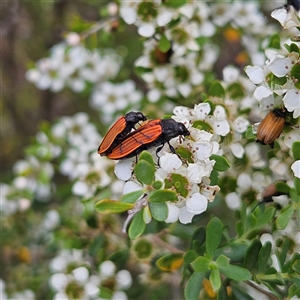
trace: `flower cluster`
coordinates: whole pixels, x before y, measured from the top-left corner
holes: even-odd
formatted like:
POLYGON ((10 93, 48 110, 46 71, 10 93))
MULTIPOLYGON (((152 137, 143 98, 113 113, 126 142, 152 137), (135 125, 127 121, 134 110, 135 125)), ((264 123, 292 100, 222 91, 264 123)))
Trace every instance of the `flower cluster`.
POLYGON ((136 89, 135 84, 132 80, 127 80, 121 83, 112 83, 107 81, 100 84, 96 85, 90 97, 90 104, 92 108, 99 112, 101 120, 107 124, 111 123, 113 116, 117 113, 122 111, 131 109, 131 107, 137 107, 141 101, 143 96, 142 92, 136 89))
POLYGON ((50 56, 43 58, 36 62, 35 67, 27 71, 26 76, 27 80, 35 84, 38 89, 44 90, 49 89, 54 92, 60 92, 63 88, 68 87, 74 92, 79 93, 85 89, 88 83, 98 83, 115 78, 119 71, 122 64, 122 59, 112 48, 102 52, 95 49, 91 51, 81 45, 71 46, 64 42, 51 47, 50 56))
MULTIPOLYGON (((203 103, 195 105, 194 109, 189 109, 185 107, 175 107, 173 119, 184 124, 190 130, 190 136, 183 141, 180 138, 172 139, 170 143, 174 149, 180 148, 189 153, 190 158, 185 162, 175 154, 169 152, 167 144, 162 150, 158 163, 159 167, 155 171, 155 180, 162 182, 162 189, 165 188, 176 191, 177 195, 177 201, 173 202, 167 202, 168 214, 164 222, 171 223, 178 221, 185 224, 192 221, 193 216, 200 214, 206 210, 209 201, 213 201, 216 194, 219 190, 218 185, 210 185, 211 181, 210 177, 217 159, 222 154, 219 143, 221 137, 227 135, 230 130, 230 126, 226 120, 226 113, 223 106, 219 105, 215 107, 213 111, 209 103, 203 103), (211 129, 207 131, 197 128, 205 125, 211 129)), ((144 188, 135 178, 131 178, 133 160, 128 159, 118 162, 115 168, 115 172, 118 178, 126 181, 123 192, 125 194, 144 188)), ((152 151, 153 156, 155 157, 155 151, 152 151)))
POLYGON ((64 250, 57 256, 50 261, 50 268, 53 274, 49 279, 49 285, 56 295, 52 298, 58 300, 74 298, 75 299, 80 299, 99 300, 108 297, 115 300, 127 300, 127 294, 123 291, 130 288, 132 284, 132 278, 130 272, 126 270, 117 271, 116 267, 112 261, 105 261, 100 264, 97 272, 96 270, 92 271, 92 267, 85 257, 82 250, 64 250))

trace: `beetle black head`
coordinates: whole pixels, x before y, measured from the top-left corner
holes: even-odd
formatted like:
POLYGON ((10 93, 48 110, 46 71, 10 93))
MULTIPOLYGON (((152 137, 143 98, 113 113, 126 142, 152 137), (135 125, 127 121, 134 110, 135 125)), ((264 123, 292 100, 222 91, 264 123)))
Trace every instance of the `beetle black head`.
POLYGON ((175 137, 179 136, 180 135, 186 136, 190 134, 190 133, 187 129, 183 123, 175 121, 176 120, 170 119, 165 119, 161 120, 162 131, 165 141, 168 141, 175 137))
POLYGON ((134 125, 138 123, 140 121, 145 121, 147 118, 140 112, 130 112, 126 114, 125 117, 127 124, 134 124, 134 125))

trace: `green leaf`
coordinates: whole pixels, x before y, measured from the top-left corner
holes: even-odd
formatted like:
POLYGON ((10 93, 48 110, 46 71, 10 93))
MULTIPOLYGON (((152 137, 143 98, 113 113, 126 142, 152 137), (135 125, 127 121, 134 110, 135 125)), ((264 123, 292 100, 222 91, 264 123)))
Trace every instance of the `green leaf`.
POLYGON ((238 234, 238 237, 241 237, 243 235, 244 231, 244 229, 243 224, 241 220, 238 220, 236 223, 236 230, 238 234))
POLYGON ((141 210, 137 213, 136 213, 129 227, 128 234, 130 239, 135 239, 142 235, 146 227, 146 225, 143 219, 143 210, 141 210))
POLYGON ((292 205, 291 204, 285 207, 281 210, 279 215, 276 220, 276 227, 278 230, 282 230, 285 229, 287 225, 291 219, 294 210, 292 205))
POLYGON ((139 157, 139 161, 143 161, 141 160, 147 161, 155 170, 155 163, 151 154, 147 151, 142 151, 139 157))
POLYGON ((163 2, 163 5, 169 7, 174 8, 178 8, 184 5, 185 3, 186 5, 186 0, 177 0, 175 1, 167 1, 163 2))
POLYGON ((163 271, 168 272, 175 270, 181 267, 183 263, 183 254, 181 253, 168 253, 157 260, 156 263, 157 267, 163 271))
POLYGON ((233 243, 225 245, 226 246, 217 249, 215 253, 214 257, 217 257, 221 255, 222 254, 229 258, 232 263, 237 262, 241 262, 243 261, 246 254, 247 248, 248 250, 248 246, 246 243, 238 242, 233 242, 233 243))
POLYGON ((203 280, 205 277, 205 273, 201 272, 194 272, 189 279, 185 287, 184 291, 184 295, 186 300, 198 300, 199 298, 200 292, 203 286, 203 280))
POLYGON ((296 284, 292 284, 289 288, 288 293, 288 299, 290 299, 296 295, 299 291, 299 290, 296 284))
POLYGON ((286 183, 282 181, 277 181, 279 182, 275 182, 275 185, 276 191, 280 192, 284 194, 289 194, 290 188, 286 183))
POLYGON ((160 41, 159 39, 158 49, 164 53, 165 53, 171 48, 171 44, 170 42, 165 35, 162 35, 160 41))
POLYGON ((297 261, 296 259, 292 265, 292 269, 297 273, 300 275, 300 259, 297 259, 297 261))
POLYGON ((300 195, 300 178, 295 177, 294 180, 294 185, 296 192, 298 195, 299 197, 300 195))
POLYGON ((250 280, 251 278, 251 273, 247 269, 233 265, 228 265, 227 267, 223 267, 219 266, 219 269, 221 273, 222 273, 229 278, 230 278, 237 281, 241 281, 250 280))
POLYGON ((249 126, 246 131, 245 133, 245 137, 249 140, 255 139, 256 138, 256 134, 254 134, 252 130, 252 126, 249 126))
POLYGON ((280 49, 281 46, 280 41, 280 36, 278 34, 274 34, 270 39, 269 47, 271 48, 280 49))
POLYGON ((221 286, 221 280, 220 273, 218 269, 213 269, 209 277, 209 279, 213 289, 213 291, 218 291, 221 286))
POLYGON ((163 182, 158 180, 156 181, 154 181, 152 185, 153 188, 157 190, 161 189, 163 186, 163 182))
POLYGON ((120 202, 127 203, 134 203, 144 194, 144 190, 138 190, 136 191, 135 191, 125 194, 120 198, 120 202))
POLYGON ((257 220, 253 228, 251 229, 257 229, 262 227, 266 224, 270 222, 274 216, 276 211, 276 208, 274 207, 268 207, 264 212, 257 220))
POLYGON ((211 262, 211 260, 206 257, 202 256, 200 256, 192 263, 191 264, 193 268, 196 272, 205 272, 209 270, 209 265, 211 262))
POLYGON ((123 203, 118 201, 107 199, 103 199, 96 203, 95 206, 96 211, 103 214, 108 214, 125 212, 134 207, 134 204, 127 203, 123 203))
POLYGON ((224 156, 221 156, 214 154, 210 156, 210 160, 214 160, 217 162, 214 165, 214 170, 221 172, 227 171, 230 167, 230 165, 228 161, 224 156))
POLYGON ((210 132, 213 130, 211 126, 212 125, 210 125, 204 121, 200 120, 196 120, 195 123, 194 121, 192 127, 202 130, 204 130, 210 132))
POLYGON ((262 247, 260 240, 256 239, 254 239, 248 249, 246 253, 246 254, 243 265, 246 268, 251 271, 258 268, 258 256, 260 251, 262 247))
POLYGON ((209 95, 211 96, 218 97, 223 99, 225 96, 225 91, 222 85, 219 81, 214 81, 211 86, 209 90, 209 95))
MULTIPOLYGON (((232 283, 230 285, 232 289, 232 295, 234 296, 233 299, 244 300, 254 300, 254 298, 250 296, 248 292, 247 291, 232 283)), ((231 297, 230 299, 232 299, 231 297)))
POLYGON ((164 202, 158 202, 156 203, 149 203, 150 212, 151 212, 153 218, 158 221, 165 221, 168 215, 168 208, 166 203, 164 202))
POLYGON ((294 142, 292 146, 293 155, 295 159, 296 160, 300 160, 300 142, 298 141, 296 142, 294 142))
MULTIPOLYGON (((297 89, 300 89, 300 65, 298 64, 294 64, 294 65, 291 70, 291 75, 293 78, 295 83, 294 84, 297 89)), ((299 141, 298 141, 297 140, 298 148, 300 143, 299 141)), ((300 158, 296 158, 295 156, 294 156, 296 160, 299 160, 300 158)), ((298 157, 299 157, 299 150, 297 156, 298 157)), ((294 151, 293 152, 294 154, 294 151)))
POLYGON ((269 262, 270 257, 272 248, 272 244, 269 242, 268 242, 260 249, 258 257, 258 263, 259 273, 265 273, 268 269, 270 267, 269 262))
POLYGON ((288 253, 292 247, 294 243, 291 239, 286 237, 283 242, 281 246, 276 253, 277 258, 281 267, 283 267, 285 263, 286 259, 288 253))
POLYGON ((154 180, 155 167, 145 160, 140 160, 136 165, 134 169, 134 173, 135 173, 138 180, 143 183, 147 185, 150 185, 154 180))
POLYGON ((209 257, 212 257, 213 255, 220 243, 222 235, 223 225, 221 221, 216 217, 215 217, 211 219, 206 228, 206 252, 209 257))
POLYGON ((187 267, 188 266, 194 261, 198 258, 198 255, 196 251, 194 250, 190 250, 186 252, 183 257, 184 261, 184 263, 187 267))
POLYGON ((150 195, 149 200, 151 202, 163 202, 170 201, 172 202, 177 201, 177 196, 175 191, 170 191, 172 190, 163 189, 165 190, 159 190, 155 191, 150 195))
POLYGON ((223 267, 227 267, 229 265, 230 259, 224 255, 220 255, 217 259, 216 261, 217 265, 223 267))

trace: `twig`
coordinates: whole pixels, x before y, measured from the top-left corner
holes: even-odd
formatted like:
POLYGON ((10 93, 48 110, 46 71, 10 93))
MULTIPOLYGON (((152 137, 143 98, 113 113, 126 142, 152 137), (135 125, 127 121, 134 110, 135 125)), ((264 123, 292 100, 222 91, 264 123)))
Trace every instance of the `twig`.
POLYGON ((280 299, 273 294, 266 291, 250 281, 247 280, 246 283, 250 286, 257 290, 268 297, 269 299, 274 300, 276 300, 280 299))
POLYGON ((123 225, 122 232, 127 233, 127 228, 130 222, 136 213, 140 211, 143 207, 147 206, 148 202, 146 197, 147 195, 148 194, 144 194, 142 198, 136 202, 135 206, 130 210, 128 210, 128 215, 123 225))
POLYGON ((160 238, 156 235, 153 235, 152 238, 154 241, 154 242, 167 249, 171 252, 174 253, 185 253, 182 250, 178 249, 171 245, 167 243, 160 238))
POLYGON ((84 31, 80 34, 81 38, 84 39, 88 37, 90 35, 98 31, 103 28, 109 23, 111 23, 119 19, 116 17, 111 17, 108 19, 102 20, 98 22, 93 25, 88 29, 84 31))

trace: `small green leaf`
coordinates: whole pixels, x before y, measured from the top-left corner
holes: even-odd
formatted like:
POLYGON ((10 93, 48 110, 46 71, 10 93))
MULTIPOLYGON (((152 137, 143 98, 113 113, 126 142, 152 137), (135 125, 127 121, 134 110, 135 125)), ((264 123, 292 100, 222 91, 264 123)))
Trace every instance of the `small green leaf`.
POLYGON ((136 191, 135 191, 125 194, 120 198, 120 202, 127 203, 134 203, 144 194, 144 190, 138 190, 136 191))
POLYGON ((279 251, 276 251, 277 258, 281 267, 283 267, 285 263, 288 252, 290 251, 294 243, 290 238, 286 237, 283 242, 281 246, 282 247, 277 250, 279 251))
POLYGON ((193 268, 196 272, 205 272, 209 270, 209 265, 211 262, 211 260, 203 256, 200 256, 192 263, 191 264, 193 268))
POLYGON ((209 257, 212 257, 213 255, 220 243, 222 235, 223 225, 221 221, 216 217, 215 217, 211 219, 206 228, 206 252, 209 257))
POLYGON ((228 161, 224 156, 221 156, 214 154, 210 156, 210 160, 214 160, 217 162, 214 165, 214 170, 221 172, 227 171, 230 167, 230 165, 228 161))
POLYGON ((228 244, 223 247, 217 249, 215 253, 214 257, 217 257, 221 255, 222 254, 229 258, 232 263, 237 262, 241 262, 243 261, 246 254, 247 248, 248 250, 248 246, 246 243, 238 242, 233 242, 235 243, 228 244))
POLYGON ((297 261, 296 259, 292 265, 292 269, 297 273, 300 275, 300 259, 297 259, 297 261))
POLYGON ((286 183, 282 181, 277 181, 279 182, 275 182, 275 185, 276 191, 280 192, 284 194, 289 194, 290 188, 286 183))
POLYGON ((158 221, 165 221, 168 215, 168 208, 166 203, 164 202, 158 202, 156 203, 152 202, 154 203, 149 203, 150 212, 151 212, 153 218, 158 221))
POLYGON ((137 213, 136 213, 129 227, 128 234, 130 239, 135 239, 142 235, 146 227, 146 225, 143 219, 143 210, 141 210, 137 213))
POLYGON ((163 271, 168 272, 175 270, 181 267, 183 263, 183 254, 181 253, 168 253, 160 258, 156 261, 156 265, 163 271))
POLYGON ((251 244, 248 248, 244 261, 243 266, 249 270, 251 271, 258 268, 258 256, 260 251, 262 247, 260 240, 256 239, 254 239, 251 244))
POLYGON ((142 160, 146 161, 152 166, 153 166, 154 169, 155 167, 155 163, 151 154, 147 151, 142 151, 142 152, 139 157, 139 161, 143 161, 142 160))
POLYGON ((158 180, 154 182, 153 181, 152 187, 157 190, 161 189, 163 186, 163 182, 158 180))
POLYGON ((165 35, 162 35, 160 41, 159 39, 158 49, 164 53, 165 53, 171 48, 171 44, 170 42, 165 35))
POLYGON ((95 206, 96 211, 103 214, 108 214, 125 212, 134 207, 134 204, 127 203, 123 203, 118 201, 107 199, 103 199, 96 203, 95 206))
POLYGON ((151 202, 163 202, 170 201, 172 202, 177 201, 177 196, 175 191, 170 191, 172 190, 163 189, 165 190, 159 190, 155 191, 150 195, 149 200, 151 202))
POLYGON ((232 295, 235 296, 231 298, 231 297, 227 299, 231 299, 246 300, 254 300, 254 298, 250 296, 248 292, 240 287, 235 285, 236 284, 231 283, 230 285, 232 289, 232 295))
POLYGON ((281 210, 279 215, 276 220, 276 227, 278 230, 282 230, 285 229, 287 225, 291 219, 294 210, 292 205, 291 204, 285 207, 281 210))
POLYGON ((268 242, 260 249, 258 257, 258 263, 259 273, 265 273, 268 269, 270 266, 269 261, 271 253, 272 248, 272 244, 269 242, 268 242))
POLYGON ((274 207, 268 207, 260 217, 258 218, 256 223, 253 229, 257 229, 262 227, 266 224, 270 222, 274 216, 276 211, 276 208, 274 207))
POLYGON ((147 185, 150 185, 154 180, 155 167, 145 160, 140 160, 137 164, 134 169, 134 173, 135 173, 138 180, 143 183, 147 185))
POLYGON ((195 120, 197 121, 193 122, 193 126, 192 124, 193 127, 198 129, 203 130, 210 132, 212 132, 213 129, 212 129, 211 125, 210 125, 204 121, 200 120, 195 120))
POLYGON ((224 255, 220 255, 217 259, 216 261, 217 265, 223 267, 227 267, 229 265, 230 259, 224 255))
POLYGON ((144 207, 143 212, 143 219, 146 224, 149 224, 151 222, 152 216, 148 205, 144 207))
POLYGON ((249 126, 246 131, 245 133, 245 137, 249 140, 255 139, 256 138, 256 134, 254 134, 252 130, 252 126, 249 126))
MULTIPOLYGON (((300 65, 298 64, 294 64, 294 65, 291 70, 291 76, 294 78, 295 82, 294 84, 297 89, 300 89, 300 82, 299 84, 300 78, 300 65)), ((299 144, 298 145, 298 148, 300 143, 299 141, 295 143, 299 144)), ((296 156, 298 157, 300 156, 299 154, 299 150, 298 153, 296 156)), ((294 156, 296 160, 299 160, 300 158, 297 158, 294 156)), ((294 151, 293 152, 294 154, 294 151)))
POLYGON ((213 290, 213 291, 217 291, 221 286, 221 280, 220 273, 218 269, 213 269, 209 277, 209 280, 212 286, 213 290))
POLYGON ((214 81, 211 86, 209 90, 209 95, 212 96, 218 97, 223 99, 225 96, 225 91, 222 85, 219 81, 214 81))
POLYGON ((294 185, 296 192, 298 195, 299 197, 300 195, 300 178, 295 177, 294 180, 294 185))
POLYGON ((189 279, 185 287, 184 291, 184 295, 186 300, 198 300, 199 298, 200 292, 203 286, 203 280, 205 277, 205 273, 201 272, 194 272, 189 279))
POLYGON ((183 257, 184 261, 184 263, 187 267, 188 266, 194 261, 198 258, 198 255, 196 251, 194 250, 190 250, 186 252, 183 257))
POLYGON ((163 2, 163 5, 167 7, 176 8, 178 8, 184 5, 185 3, 186 5, 186 0, 177 0, 175 1, 167 1, 163 2))
POLYGON ((230 278, 237 281, 241 281, 250 280, 251 278, 251 273, 247 269, 233 265, 229 265, 226 267, 219 267, 220 272, 222 273, 229 278, 230 278))

